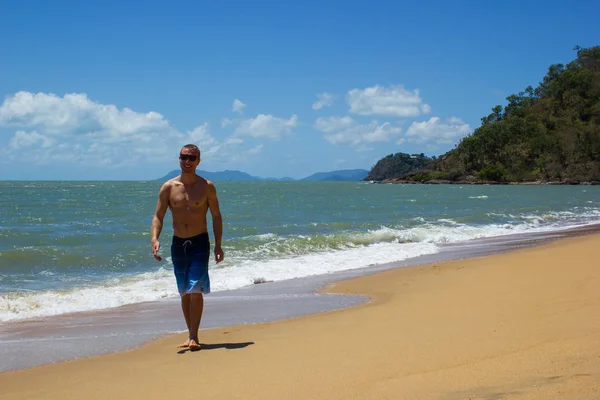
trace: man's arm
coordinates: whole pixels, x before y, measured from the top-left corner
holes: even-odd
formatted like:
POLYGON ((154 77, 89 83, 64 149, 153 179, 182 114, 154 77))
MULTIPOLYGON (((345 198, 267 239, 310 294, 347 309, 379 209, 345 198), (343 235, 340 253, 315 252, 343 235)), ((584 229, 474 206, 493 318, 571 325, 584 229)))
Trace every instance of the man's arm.
POLYGON ((164 217, 166 213, 168 207, 170 190, 171 183, 167 182, 162 185, 159 194, 155 213, 152 220, 151 235, 151 240, 153 255, 158 261, 162 261, 162 258, 157 254, 160 248, 160 244, 158 239, 162 230, 164 217))
POLYGON ((209 181, 208 183, 209 187, 208 194, 208 205, 211 212, 212 219, 213 223, 213 231, 215 239, 215 246, 214 250, 216 263, 220 263, 224 257, 224 253, 221 246, 222 238, 223 226, 219 203, 217 194, 216 189, 213 183, 209 181))

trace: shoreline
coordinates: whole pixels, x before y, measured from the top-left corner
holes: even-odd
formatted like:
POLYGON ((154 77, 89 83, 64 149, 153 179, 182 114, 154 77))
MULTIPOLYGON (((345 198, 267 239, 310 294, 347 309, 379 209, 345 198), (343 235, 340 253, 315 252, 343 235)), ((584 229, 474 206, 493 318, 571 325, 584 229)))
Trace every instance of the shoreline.
MULTIPOLYGON (((251 286, 229 291, 216 292, 206 297, 202 330, 233 326, 274 322, 350 308, 369 302, 365 294, 326 294, 322 289, 344 280, 373 275, 383 271, 417 267, 421 265, 482 257, 514 251, 524 248, 535 248, 550 242, 576 236, 600 234, 600 223, 561 230, 500 236, 470 240, 466 242, 445 244, 440 252, 380 265, 251 286)), ((0 325, 0 373, 26 369, 73 360, 132 350, 155 340, 186 331, 178 304, 178 299, 166 299, 159 301, 132 304, 114 308, 46 317, 0 325), (32 341, 44 343, 45 351, 41 354, 27 344, 32 341), (97 346, 90 347, 85 344, 93 340, 97 346)))
POLYGON ((327 293, 368 295, 370 300, 358 306, 279 321, 201 330, 204 351, 178 354, 175 347, 181 340, 181 334, 167 336, 131 350, 0 374, 1 398, 76 398, 82 391, 90 398, 195 398, 200 393, 218 398, 276 399, 283 397, 296 398, 356 399, 485 398, 543 399, 596 398, 600 393, 600 349, 596 344, 600 333, 600 319, 592 317, 600 305, 596 290, 600 280, 600 271, 593 260, 600 256, 600 233, 583 234, 502 253, 388 270, 335 282, 322 289, 327 293), (193 371, 194 389, 186 384, 189 371, 193 371))
POLYGON ((471 181, 463 180, 459 181, 441 180, 416 181, 396 178, 387 178, 389 179, 377 180, 373 180, 365 179, 364 181, 368 183, 379 184, 410 184, 433 185, 502 185, 506 186, 515 185, 546 186, 593 186, 600 185, 600 181, 515 181, 509 182, 487 181, 471 181))

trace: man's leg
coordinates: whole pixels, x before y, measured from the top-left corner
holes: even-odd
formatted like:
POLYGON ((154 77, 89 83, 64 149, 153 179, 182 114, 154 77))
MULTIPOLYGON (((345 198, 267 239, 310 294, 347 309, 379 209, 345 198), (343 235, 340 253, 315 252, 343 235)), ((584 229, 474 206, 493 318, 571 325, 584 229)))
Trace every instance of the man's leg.
POLYGON ((182 309, 188 330, 189 333, 188 338, 180 347, 188 347, 192 337, 191 332, 192 332, 191 327, 191 295, 187 294, 181 297, 181 301, 182 309))
POLYGON ((185 297, 190 297, 190 305, 189 309, 190 313, 190 321, 188 325, 190 342, 189 345, 190 349, 195 350, 200 349, 200 345, 198 337, 198 331, 200 326, 203 310, 204 301, 203 300, 203 293, 193 293, 185 297))
POLYGON ((208 240, 208 233, 197 236, 194 245, 194 251, 191 256, 192 259, 190 265, 187 280, 189 295, 189 312, 190 317, 188 326, 190 339, 189 346, 190 350, 199 350, 200 346, 198 336, 198 332, 200 325, 203 312, 204 301, 203 294, 210 293, 210 280, 208 274, 208 268, 210 252, 210 244, 208 240))

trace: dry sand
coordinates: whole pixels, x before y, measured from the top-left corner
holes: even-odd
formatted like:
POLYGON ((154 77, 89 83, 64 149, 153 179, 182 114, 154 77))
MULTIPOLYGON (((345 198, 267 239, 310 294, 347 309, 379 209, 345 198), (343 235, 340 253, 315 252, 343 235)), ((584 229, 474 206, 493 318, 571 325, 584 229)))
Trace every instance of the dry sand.
POLYGON ((175 346, 184 340, 184 334, 164 338, 130 351, 0 374, 0 399, 269 399, 490 399, 600 399, 600 235, 566 239, 544 246, 481 258, 399 269, 341 282, 327 289, 333 292, 369 294, 373 300, 355 308, 271 323, 200 331, 205 350, 178 354, 175 346))

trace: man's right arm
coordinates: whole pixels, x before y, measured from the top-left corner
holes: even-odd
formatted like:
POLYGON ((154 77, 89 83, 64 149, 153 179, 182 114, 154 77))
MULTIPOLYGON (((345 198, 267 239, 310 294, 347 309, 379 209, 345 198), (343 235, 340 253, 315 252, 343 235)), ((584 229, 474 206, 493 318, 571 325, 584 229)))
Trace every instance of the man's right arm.
POLYGON ((171 183, 167 182, 162 185, 159 194, 156 209, 153 217, 151 231, 151 241, 153 254, 155 258, 159 261, 163 259, 157 254, 160 248, 160 244, 158 239, 162 230, 164 217, 166 213, 168 207, 170 190, 171 183))

